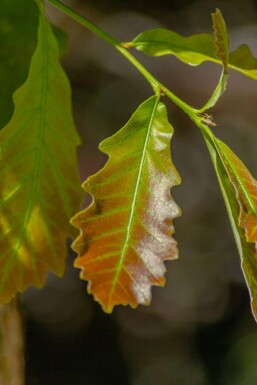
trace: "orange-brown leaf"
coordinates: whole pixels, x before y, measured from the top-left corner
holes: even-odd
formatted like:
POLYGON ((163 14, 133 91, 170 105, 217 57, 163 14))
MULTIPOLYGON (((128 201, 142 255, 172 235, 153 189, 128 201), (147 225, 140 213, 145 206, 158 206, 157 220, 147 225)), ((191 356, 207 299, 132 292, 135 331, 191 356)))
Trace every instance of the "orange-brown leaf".
POLYGON ((165 282, 164 275, 165 271, 164 260, 177 258, 178 253, 175 240, 170 236, 174 233, 173 219, 180 214, 180 210, 170 195, 170 188, 180 183, 180 178, 170 158, 170 140, 173 134, 173 130, 167 119, 166 107, 160 102, 158 97, 154 96, 143 103, 134 114, 126 125, 114 135, 102 142, 99 148, 109 156, 109 160, 101 171, 88 179, 83 186, 85 190, 93 196, 93 202, 90 207, 76 215, 72 220, 72 224, 80 229, 80 236, 74 241, 73 248, 79 255, 75 262, 76 266, 82 269, 80 277, 90 282, 87 287, 106 312, 111 312, 114 306, 120 304, 135 307, 139 304, 148 304, 151 297, 151 285, 163 286, 165 282))

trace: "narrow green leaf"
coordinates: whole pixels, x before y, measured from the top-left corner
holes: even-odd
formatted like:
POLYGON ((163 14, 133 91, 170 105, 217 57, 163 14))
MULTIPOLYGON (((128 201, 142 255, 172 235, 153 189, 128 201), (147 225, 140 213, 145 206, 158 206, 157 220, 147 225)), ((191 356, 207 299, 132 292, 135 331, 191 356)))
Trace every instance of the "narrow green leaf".
POLYGON ((228 69, 228 62, 229 44, 227 30, 225 22, 220 11, 217 9, 215 13, 212 13, 213 26, 215 42, 216 50, 216 55, 217 59, 221 60, 223 67, 221 75, 218 83, 211 97, 201 110, 201 113, 205 112, 208 109, 214 106, 222 95, 223 95, 226 90, 228 75, 227 71, 228 69))
POLYGON ((28 78, 21 88, 14 93, 15 112, 10 122, 0 133, 0 163, 1 167, 0 190, 0 203, 1 207, 0 218, 0 303, 4 303, 10 300, 17 292, 22 291, 31 284, 40 286, 44 283, 46 271, 50 270, 59 275, 63 274, 66 249, 66 237, 72 232, 69 223, 69 217, 79 208, 80 192, 75 189, 80 184, 76 164, 76 147, 79 143, 79 139, 74 128, 71 110, 71 99, 69 82, 59 62, 59 52, 57 42, 50 26, 45 17, 43 2, 37 1, 40 11, 37 47, 31 62, 28 78))
POLYGON ((248 287, 251 300, 252 312, 257 322, 257 215, 257 183, 240 159, 231 151, 227 145, 212 135, 206 135, 206 131, 202 130, 211 155, 226 206, 234 235, 241 259, 242 270, 248 287))
POLYGON ((73 248, 79 255, 74 265, 81 268, 81 278, 89 281, 88 288, 106 312, 110 313, 115 305, 121 304, 135 307, 139 304, 149 304, 151 297, 151 285, 163 286, 165 281, 164 276, 165 268, 162 261, 177 258, 178 253, 175 240, 170 236, 174 233, 173 219, 180 215, 180 210, 170 195, 170 188, 180 183, 180 178, 170 158, 170 140, 173 134, 173 128, 168 122, 166 109, 157 96, 153 96, 142 104, 123 128, 114 135, 101 143, 100 148, 103 152, 109 155, 109 160, 102 170, 90 178, 83 184, 83 188, 93 196, 93 203, 85 210, 77 214, 72 220, 72 224, 80 230, 80 234, 73 244, 73 248))
POLYGON ((224 69, 223 69, 218 83, 212 95, 205 105, 201 108, 199 112, 202 113, 211 108, 215 105, 226 90, 228 76, 224 71, 224 69))
POLYGON ((227 74, 228 64, 229 43, 227 30, 225 22, 219 9, 217 9, 216 12, 211 14, 213 22, 214 36, 215 40, 216 52, 216 56, 223 64, 224 69, 224 73, 227 74))

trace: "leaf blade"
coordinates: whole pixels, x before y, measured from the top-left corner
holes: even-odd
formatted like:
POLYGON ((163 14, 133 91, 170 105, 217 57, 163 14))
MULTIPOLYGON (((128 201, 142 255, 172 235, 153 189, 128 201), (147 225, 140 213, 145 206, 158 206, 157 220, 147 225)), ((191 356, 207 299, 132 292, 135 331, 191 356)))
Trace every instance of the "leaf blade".
MULTIPOLYGON (((166 29, 157 28, 145 31, 138 35, 133 41, 129 43, 129 46, 141 51, 150 56, 155 56, 172 55, 176 57, 181 61, 192 66, 196 66, 201 64, 206 61, 213 62, 217 64, 222 64, 222 60, 216 57, 215 41, 213 35, 205 33, 201 34, 194 34, 187 37, 166 29)), ((254 57, 249 47, 245 44, 243 44, 234 51, 229 53, 228 58, 228 67, 239 72, 244 75, 253 79, 253 80, 257 80, 257 58, 254 57)))
POLYGON ((90 207, 76 215, 72 220, 72 224, 80 230, 80 235, 73 244, 73 248, 79 255, 75 262, 75 266, 81 268, 81 278, 89 281, 88 288, 106 312, 110 313, 115 305, 120 304, 135 307, 140 303, 147 304, 151 298, 150 289, 152 285, 164 285, 164 270, 163 260, 177 257, 176 243, 170 235, 175 231, 171 220, 179 215, 180 211, 170 195, 169 188, 180 183, 180 178, 175 168, 169 158, 169 141, 173 131, 167 120, 165 105, 159 102, 159 98, 155 96, 149 99, 140 106, 126 125, 119 131, 101 144, 100 149, 109 155, 109 160, 101 171, 88 179, 83 185, 84 189, 93 196, 94 200, 90 207), (103 237, 96 236, 96 227, 99 233, 103 232, 103 237), (171 176, 166 172, 169 168, 171 176))
POLYGON ((214 106, 222 95, 223 95, 226 90, 227 83, 228 77, 228 56, 229 44, 227 31, 225 22, 220 11, 217 8, 216 12, 211 14, 213 22, 214 35, 215 39, 216 53, 216 57, 221 60, 223 67, 221 75, 218 83, 211 97, 203 107, 200 112, 202 113, 214 106))
POLYGON ((255 243, 256 251, 257 249, 257 181, 253 177, 241 160, 236 156, 226 144, 219 140, 217 140, 218 145, 222 152, 223 161, 224 163, 231 182, 235 188, 238 202, 240 206, 239 225, 245 230, 245 234, 247 242, 255 243))
POLYGON ((131 46, 135 47, 138 50, 142 51, 148 55, 153 56, 161 56, 169 54, 176 56, 180 60, 185 63, 194 66, 199 65, 207 60, 218 62, 215 54, 216 52, 214 39, 212 35, 206 33, 196 34, 189 36, 183 36, 172 31, 161 28, 157 28, 142 32, 131 42, 131 46))
POLYGON ((219 9, 216 9, 216 12, 211 14, 213 22, 214 35, 215 39, 216 52, 216 56, 223 64, 224 69, 224 73, 227 74, 229 59, 228 61, 229 45, 228 35, 227 31, 226 24, 219 9))
POLYGON ((76 169, 76 159, 75 148, 79 143, 79 139, 75 131, 71 111, 71 102, 70 87, 66 76, 59 62, 59 52, 58 45, 51 28, 45 17, 43 3, 36 2, 40 10, 37 46, 32 58, 28 77, 26 81, 14 94, 15 111, 12 119, 0 133, 1 152, 0 159, 2 173, 0 183, 1 204, 0 225, 1 229, 0 246, 1 253, 0 262, 0 303, 8 302, 16 293, 24 290, 32 284, 38 287, 43 285, 47 271, 52 271, 58 275, 63 275, 66 250, 65 241, 67 236, 72 233, 68 220, 71 214, 78 209, 80 194, 74 187, 79 184, 79 178, 76 169), (70 181, 66 182, 66 176, 70 176, 70 181))
MULTIPOLYGON (((247 229, 244 222, 244 215, 242 215, 242 202, 240 196, 242 194, 240 184, 235 178, 234 172, 241 174, 243 172, 250 181, 250 185, 254 193, 252 198, 255 205, 256 197, 256 181, 249 172, 241 161, 232 151, 227 145, 213 135, 208 135, 208 130, 202 129, 203 134, 210 152, 222 193, 235 239, 241 260, 241 265, 242 269, 248 289, 251 303, 252 313, 257 323, 257 259, 256 236, 255 232, 251 233, 252 237, 247 236, 247 229), (231 163, 236 165, 231 167, 231 163)), ((250 215, 253 219, 250 224, 254 226, 257 223, 255 211, 250 215)), ((246 206, 249 208, 249 204, 246 206)))
POLYGON ((229 54, 229 65, 232 69, 236 70, 244 75, 249 77, 253 79, 253 80, 257 80, 257 58, 252 54, 251 50, 248 45, 244 44, 243 44, 229 54))

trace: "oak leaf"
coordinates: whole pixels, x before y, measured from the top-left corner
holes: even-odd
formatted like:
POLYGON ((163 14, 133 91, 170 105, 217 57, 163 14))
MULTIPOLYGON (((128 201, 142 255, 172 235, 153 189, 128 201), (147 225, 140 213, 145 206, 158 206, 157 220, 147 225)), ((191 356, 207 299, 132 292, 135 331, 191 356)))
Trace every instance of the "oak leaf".
POLYGON ((0 303, 8 302, 16 293, 24 290, 32 284, 38 287, 43 285, 47 270, 60 275, 64 272, 66 250, 66 238, 72 234, 72 228, 69 224, 69 217, 78 210, 80 202, 79 181, 76 158, 76 147, 80 142, 74 127, 71 110, 71 95, 69 82, 59 62, 59 51, 56 39, 48 22, 45 17, 43 1, 36 1, 40 11, 37 46, 32 58, 27 81, 14 93, 14 114, 10 122, 0 133, 0 163, 1 167, 0 190, 0 203, 1 207, 0 216, 0 303))
POLYGON ((235 155, 227 145, 220 140, 216 139, 222 155, 222 159, 228 175, 231 182, 235 188, 237 200, 240 207, 240 214, 238 220, 239 226, 244 229, 247 242, 254 243, 257 253, 257 182, 240 159, 235 155))
POLYGON ((217 138, 213 136, 208 136, 204 133, 205 138, 210 151, 228 213, 238 250, 241 258, 241 266, 248 288, 250 296, 253 315, 257 322, 257 182, 240 159, 237 157, 227 145, 217 138))
POLYGON ((142 104, 123 128, 111 137, 101 142, 100 149, 109 156, 109 160, 102 170, 88 179, 83 185, 84 190, 93 196, 93 201, 91 205, 72 219, 72 224, 80 229, 80 234, 73 244, 73 248, 79 255, 75 262, 75 266, 81 268, 81 278, 89 281, 88 289, 106 312, 110 313, 115 305, 121 304, 135 307, 139 304, 149 304, 151 297, 151 285, 163 286, 165 282, 164 275, 165 271, 164 260, 177 258, 178 254, 176 243, 172 236, 174 229, 172 220, 180 215, 180 210, 170 195, 170 188, 180 183, 180 178, 170 158, 170 140, 174 131, 167 119, 166 108, 155 95, 142 104))
POLYGON ((214 36, 207 33, 194 34, 189 36, 184 36, 167 29, 158 28, 147 30, 136 36, 132 42, 126 44, 130 47, 134 47, 148 55, 153 56, 173 55, 183 62, 192 66, 196 66, 206 61, 210 61, 218 64, 222 64, 227 72, 227 67, 231 68, 257 81, 257 59, 253 55, 250 48, 244 44, 238 47, 235 51, 228 53, 228 38, 225 24, 221 12, 218 10, 212 14, 214 30, 214 36))

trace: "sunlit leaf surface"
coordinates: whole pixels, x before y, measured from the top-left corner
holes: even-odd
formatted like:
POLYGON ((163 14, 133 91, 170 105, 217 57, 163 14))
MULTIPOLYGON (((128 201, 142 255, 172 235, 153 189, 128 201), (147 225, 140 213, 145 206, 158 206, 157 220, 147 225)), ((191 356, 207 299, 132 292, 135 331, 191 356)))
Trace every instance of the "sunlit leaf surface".
POLYGON ((255 80, 257 80, 257 58, 253 56, 253 55, 250 49, 246 44, 242 44, 234 51, 230 53, 229 58, 229 65, 230 67, 255 80))
POLYGON ((212 15, 214 35, 216 50, 216 58, 221 60, 223 67, 220 79, 211 97, 202 109, 203 112, 212 107, 216 104, 219 99, 225 92, 228 78, 228 74, 227 72, 228 68, 228 64, 229 44, 227 30, 225 22, 220 11, 217 8, 216 12, 211 14, 212 15))
POLYGON ((81 277, 89 281, 88 288, 106 312, 111 312, 114 306, 120 304, 135 307, 139 304, 148 304, 151 298, 151 285, 164 285, 164 275, 165 271, 164 260, 177 258, 178 253, 175 240, 170 236, 174 233, 173 219, 180 215, 180 211, 170 194, 170 188, 180 183, 180 178, 170 158, 170 140, 173 133, 173 129, 167 119, 166 107, 154 96, 142 104, 123 128, 114 135, 101 143, 100 148, 103 152, 109 155, 109 160, 101 171, 88 179, 83 186, 86 191, 93 196, 93 203, 85 210, 77 214, 72 221, 73 225, 80 229, 80 235, 73 244, 74 249, 79 255, 74 265, 81 268, 81 277))
POLYGON ((148 30, 143 32, 133 40, 132 45, 139 50, 151 56, 161 56, 169 54, 173 55, 185 63, 191 65, 198 65, 207 60, 218 61, 216 57, 216 49, 214 39, 212 35, 206 33, 196 34, 186 37, 169 30, 158 28, 156 29, 148 30))
MULTIPOLYGON (((134 39, 130 44, 133 47, 151 56, 160 56, 169 54, 175 56, 184 63, 195 66, 207 61, 209 61, 222 64, 221 56, 220 58, 216 56, 215 39, 211 34, 196 34, 186 37, 169 30, 157 28, 143 32, 134 39)), ((257 58, 254 57, 250 49, 247 45, 242 45, 228 55, 228 67, 232 68, 237 71, 257 81, 257 58)))
POLYGON ((66 237, 73 232, 69 224, 69 217, 78 210, 80 201, 79 182, 77 171, 75 150, 79 142, 72 120, 70 87, 67 79, 59 63, 59 52, 57 43, 50 26, 44 16, 43 2, 38 1, 40 12, 40 18, 37 47, 32 59, 28 78, 21 88, 14 94, 15 112, 10 122, 0 133, 0 161, 1 167, 0 190, 0 226, 1 230, 0 239, 0 304, 9 301, 17 291, 22 291, 31 284, 40 286, 44 283, 46 271, 50 270, 59 275, 63 274, 66 251, 66 237))
POLYGON ((220 185, 228 212, 232 228, 241 259, 242 268, 249 291, 253 314, 257 322, 257 229, 257 182, 250 173, 242 162, 231 150, 226 144, 214 137, 212 141, 206 137, 220 185))

